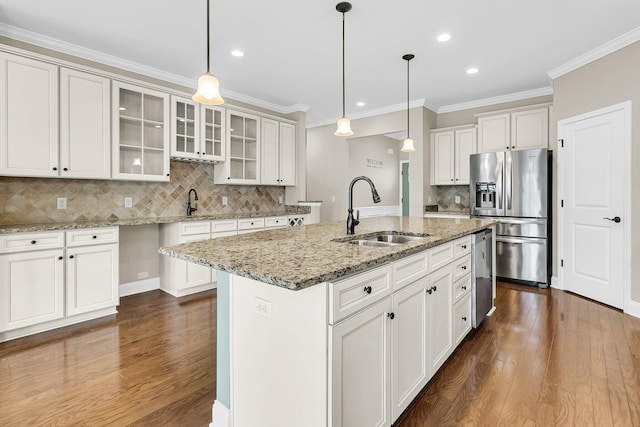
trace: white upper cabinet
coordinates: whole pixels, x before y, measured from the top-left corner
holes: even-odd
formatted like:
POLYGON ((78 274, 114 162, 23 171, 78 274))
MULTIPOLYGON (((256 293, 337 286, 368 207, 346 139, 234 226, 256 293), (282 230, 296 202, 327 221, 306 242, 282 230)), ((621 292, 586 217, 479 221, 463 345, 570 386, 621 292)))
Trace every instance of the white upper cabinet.
POLYGON ((538 108, 522 109, 496 114, 481 115, 478 119, 478 152, 488 152, 544 148, 548 148, 548 106, 538 108))
POLYGON ((261 185, 295 185, 296 181, 296 126, 291 124, 269 119, 261 118, 261 185))
POLYGON ((169 159, 170 146, 169 121, 170 111, 168 94, 136 86, 114 81, 112 86, 113 96, 113 110, 112 114, 113 134, 113 153, 112 162, 114 179, 136 180, 143 181, 169 181, 170 164, 169 159))
POLYGON ((62 68, 60 72, 60 163, 59 172, 61 177, 78 178, 109 179, 111 175, 110 103, 110 79, 79 71, 62 68))
POLYGON ((260 134, 260 116, 232 110, 226 110, 226 161, 214 167, 214 183, 219 184, 241 184, 258 185, 260 181, 260 160, 259 156, 261 143, 260 134))
POLYGON ((0 69, 0 174, 5 175, 43 177, 57 177, 59 168, 58 91, 58 66, 6 53, 0 53, 1 64, 0 69))
POLYGON ((224 161, 224 139, 223 135, 224 125, 224 109, 219 107, 198 104, 190 99, 171 95, 171 158, 194 160, 217 162, 215 161, 224 161))
POLYGON ((459 129, 449 128, 446 130, 434 130, 431 135, 432 158, 431 167, 432 173, 431 177, 432 181, 432 185, 467 185, 469 182, 469 155, 476 153, 476 127, 467 127, 459 129))

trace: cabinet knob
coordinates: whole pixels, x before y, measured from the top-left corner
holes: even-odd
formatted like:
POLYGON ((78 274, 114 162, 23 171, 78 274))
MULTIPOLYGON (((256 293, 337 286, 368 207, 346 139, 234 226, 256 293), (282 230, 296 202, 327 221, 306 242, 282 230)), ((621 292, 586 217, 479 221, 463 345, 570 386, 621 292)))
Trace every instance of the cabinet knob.
POLYGON ((60 256, 59 255, 58 260, 62 260, 63 258, 64 257, 60 256))
POLYGON ((454 179, 451 179, 451 181, 454 181, 454 179))
POLYGON ((72 259, 74 258, 74 255, 70 255, 69 258, 72 259))
POLYGON ((230 177, 226 178, 229 180, 230 180, 230 177))
POLYGON ((171 174, 167 173, 166 176, 169 177, 170 175, 171 174))
POLYGON ((53 167, 52 169, 53 171, 57 171, 57 167, 53 167))
POLYGON ((460 246, 462 247, 462 249, 466 249, 467 247, 466 243, 465 245, 460 246))
POLYGON ((29 243, 34 244, 38 243, 37 242, 36 240, 33 240, 29 243))
POLYGON ((515 146, 511 146, 512 149, 515 149, 515 146))
POLYGON ((431 288, 427 289, 426 288, 426 292, 429 294, 432 294, 434 289, 433 288, 432 286, 431 288))
POLYGON ((510 147, 508 146, 506 147, 507 151, 510 147))
POLYGON ((467 286, 462 286, 462 290, 466 290, 467 288, 467 286))
POLYGON ((199 151, 195 153, 199 155, 201 153, 199 151))
POLYGON ((435 293, 437 291, 437 287, 435 286, 432 287, 432 288, 435 293))
POLYGON ((95 235, 92 236, 93 239, 97 239, 97 236, 95 235))
POLYGON ((463 316, 462 319, 465 323, 467 321, 467 317, 465 316, 463 316))
POLYGON ((388 313, 387 316, 392 320, 394 319, 395 315, 392 311, 391 313, 388 313))
POLYGON ((365 286, 363 290, 365 293, 370 294, 371 294, 372 290, 372 287, 370 286, 365 286))
POLYGON ((66 168, 63 168, 63 171, 68 171, 68 168, 64 167, 66 168))
POLYGON ((468 266, 464 265, 460 267, 463 269, 461 270, 465 270, 468 268, 466 267, 468 266))

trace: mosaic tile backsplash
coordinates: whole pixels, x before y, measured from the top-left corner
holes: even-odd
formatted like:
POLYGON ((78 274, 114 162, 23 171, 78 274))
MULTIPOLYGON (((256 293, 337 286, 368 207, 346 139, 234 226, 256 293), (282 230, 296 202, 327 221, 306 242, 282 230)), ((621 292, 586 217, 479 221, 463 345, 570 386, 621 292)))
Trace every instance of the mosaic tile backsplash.
POLYGON ((279 205, 279 196, 285 197, 284 187, 221 185, 213 185, 213 165, 207 164, 171 161, 171 181, 163 183, 126 181, 0 177, 0 224, 19 224, 82 221, 143 217, 147 218, 181 216, 185 214, 187 195, 190 188, 195 188, 199 197, 197 215, 285 211, 285 205, 279 205), (67 209, 56 209, 58 197, 67 197, 67 209), (130 197, 134 200, 132 208, 124 208, 124 197, 130 197), (222 196, 228 197, 228 205, 222 206, 222 196))
POLYGON ((460 212, 469 213, 470 209, 470 201, 469 186, 436 186, 436 195, 439 211, 452 212, 460 212), (455 204, 455 196, 460 196, 460 202, 455 204))

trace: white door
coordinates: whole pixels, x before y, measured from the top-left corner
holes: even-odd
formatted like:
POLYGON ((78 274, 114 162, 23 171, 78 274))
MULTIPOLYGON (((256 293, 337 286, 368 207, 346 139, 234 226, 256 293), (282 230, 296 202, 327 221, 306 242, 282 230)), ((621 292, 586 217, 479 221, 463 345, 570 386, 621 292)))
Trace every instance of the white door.
POLYGON ((558 134, 560 141, 558 150, 560 231, 561 283, 565 289, 618 308, 623 308, 623 281, 629 276, 625 272, 626 239, 628 235, 625 214, 625 196, 628 186, 628 177, 625 172, 630 152, 630 103, 625 103, 558 122, 558 134))

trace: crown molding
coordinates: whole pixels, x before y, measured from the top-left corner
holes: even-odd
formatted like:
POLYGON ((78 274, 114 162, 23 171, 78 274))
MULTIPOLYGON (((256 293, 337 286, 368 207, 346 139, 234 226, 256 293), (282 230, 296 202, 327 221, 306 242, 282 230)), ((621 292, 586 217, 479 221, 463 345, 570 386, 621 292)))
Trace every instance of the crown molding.
MULTIPOLYGON (((357 113, 347 114, 347 117, 351 120, 355 120, 385 114, 406 110, 408 104, 402 103, 368 110, 357 113)), ((311 124, 307 124, 306 128, 312 128, 324 126, 337 123, 338 118, 334 119, 327 119, 317 122, 311 124)), ((425 99, 418 99, 409 102, 409 108, 425 107, 425 99)))
MULTIPOLYGON (((125 60, 121 58, 43 35, 4 23, 0 23, 0 35, 12 39, 41 47, 113 67, 186 87, 195 89, 196 80, 131 61, 125 60)), ((306 112, 311 108, 304 104, 296 104, 288 106, 282 106, 229 90, 221 90, 222 95, 240 102, 245 102, 249 104, 274 111, 284 115, 299 111, 306 112)))
POLYGON ((515 101, 553 94, 553 90, 552 87, 545 87, 536 89, 508 94, 495 97, 481 99, 463 103, 453 104, 441 107, 437 109, 437 113, 439 114, 476 108, 503 103, 515 101))
POLYGON ((547 72, 547 74, 552 80, 579 68, 616 51, 640 40, 640 27, 638 27, 614 39, 571 60, 566 63, 547 72))

